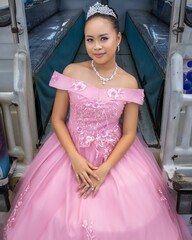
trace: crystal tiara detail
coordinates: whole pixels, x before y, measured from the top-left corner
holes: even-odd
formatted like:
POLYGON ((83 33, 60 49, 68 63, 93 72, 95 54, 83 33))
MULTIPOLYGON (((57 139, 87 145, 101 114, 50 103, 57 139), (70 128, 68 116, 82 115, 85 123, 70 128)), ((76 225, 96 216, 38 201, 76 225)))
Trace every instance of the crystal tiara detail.
POLYGON ((106 5, 102 5, 101 3, 97 2, 92 6, 90 7, 87 13, 87 19, 93 15, 97 13, 105 15, 110 15, 116 18, 117 18, 117 17, 113 10, 111 9, 106 5))

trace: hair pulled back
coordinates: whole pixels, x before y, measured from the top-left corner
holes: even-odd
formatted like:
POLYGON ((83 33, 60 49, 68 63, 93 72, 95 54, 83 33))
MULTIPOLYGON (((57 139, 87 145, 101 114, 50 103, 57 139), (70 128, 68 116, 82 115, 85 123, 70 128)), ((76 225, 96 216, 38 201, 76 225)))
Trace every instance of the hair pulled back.
POLYGON ((117 34, 119 33, 119 27, 118 16, 116 12, 111 8, 109 9, 112 9, 115 14, 117 18, 113 17, 114 16, 98 13, 96 13, 92 15, 87 19, 85 24, 91 20, 92 19, 97 18, 99 17, 107 20, 110 21, 113 27, 117 34))

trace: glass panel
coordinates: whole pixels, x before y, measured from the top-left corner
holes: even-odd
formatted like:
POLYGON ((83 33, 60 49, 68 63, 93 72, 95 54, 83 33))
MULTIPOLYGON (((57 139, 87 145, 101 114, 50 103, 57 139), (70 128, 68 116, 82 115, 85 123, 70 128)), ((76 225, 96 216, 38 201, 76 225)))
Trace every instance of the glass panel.
POLYGON ((192 0, 187 0, 186 5, 186 10, 185 19, 185 23, 191 27, 192 27, 192 0))
POLYGON ((9 11, 8 0, 0 0, 0 27, 3 27, 9 25, 11 22, 10 13, 9 11))

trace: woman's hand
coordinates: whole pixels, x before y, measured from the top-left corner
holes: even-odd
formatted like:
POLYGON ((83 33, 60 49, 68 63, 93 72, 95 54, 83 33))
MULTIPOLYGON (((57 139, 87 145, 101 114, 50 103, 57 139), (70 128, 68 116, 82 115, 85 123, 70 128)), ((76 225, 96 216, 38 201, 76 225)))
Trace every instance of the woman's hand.
POLYGON ((93 184, 92 186, 88 186, 83 182, 78 186, 77 191, 81 192, 80 193, 80 197, 82 197, 87 198, 92 192, 93 196, 94 197, 95 197, 104 181, 109 171, 104 167, 106 166, 102 165, 101 166, 97 168, 97 169, 93 171, 99 178, 100 179, 93 178, 93 176, 90 176, 90 178, 93 184))
POLYGON ((76 178, 79 185, 83 183, 85 186, 90 187, 88 186, 93 186, 93 179, 95 180, 99 180, 99 176, 98 178, 97 174, 92 171, 97 169, 97 168, 86 160, 85 158, 80 155, 79 154, 78 159, 75 159, 71 160, 72 166, 75 173, 76 178), (91 178, 92 176, 92 180, 91 178))

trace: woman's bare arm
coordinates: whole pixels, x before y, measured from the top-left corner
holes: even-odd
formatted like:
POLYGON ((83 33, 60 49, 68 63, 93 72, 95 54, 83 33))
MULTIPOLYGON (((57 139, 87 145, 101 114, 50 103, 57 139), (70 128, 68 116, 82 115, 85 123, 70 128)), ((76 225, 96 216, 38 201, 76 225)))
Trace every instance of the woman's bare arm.
POLYGON ((107 170, 108 171, 110 171, 120 160, 131 146, 135 138, 137 130, 138 114, 138 105, 134 103, 130 103, 126 105, 124 113, 123 126, 122 132, 122 136, 111 153, 108 158, 103 164, 107 170))
POLYGON ((65 150, 71 161, 73 169, 76 175, 77 179, 77 180, 80 184, 81 180, 87 184, 92 185, 92 180, 91 182, 90 176, 92 176, 97 179, 98 179, 97 175, 92 171, 98 168, 95 167, 86 159, 81 155, 80 155, 75 146, 69 132, 65 122, 66 115, 68 111, 69 101, 69 96, 67 91, 61 90, 57 90, 53 108, 52 117, 52 125, 55 132, 61 144, 65 150))

